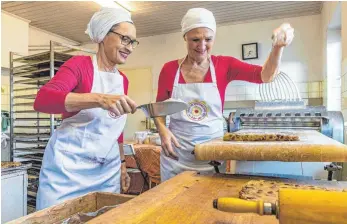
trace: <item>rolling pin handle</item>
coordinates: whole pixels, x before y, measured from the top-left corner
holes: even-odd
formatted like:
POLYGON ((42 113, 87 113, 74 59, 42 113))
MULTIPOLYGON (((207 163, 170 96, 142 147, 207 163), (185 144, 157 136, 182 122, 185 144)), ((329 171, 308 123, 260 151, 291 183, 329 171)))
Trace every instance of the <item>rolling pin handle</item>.
POLYGON ((216 161, 210 161, 209 164, 213 166, 214 166, 214 168, 216 173, 220 173, 219 170, 218 166, 222 165, 221 164, 220 162, 216 161))
POLYGON ((213 208, 218 209, 218 199, 214 199, 213 202, 213 208))

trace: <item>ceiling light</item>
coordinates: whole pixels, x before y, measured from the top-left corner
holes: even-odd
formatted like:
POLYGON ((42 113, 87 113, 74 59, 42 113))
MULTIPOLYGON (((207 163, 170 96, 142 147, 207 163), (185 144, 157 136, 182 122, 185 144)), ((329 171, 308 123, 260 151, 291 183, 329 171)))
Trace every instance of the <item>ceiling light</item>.
POLYGON ((128 4, 127 5, 125 1, 120 1, 104 0, 94 0, 94 2, 95 2, 102 6, 103 7, 110 7, 121 8, 125 9, 130 12, 131 12, 131 9, 128 4))

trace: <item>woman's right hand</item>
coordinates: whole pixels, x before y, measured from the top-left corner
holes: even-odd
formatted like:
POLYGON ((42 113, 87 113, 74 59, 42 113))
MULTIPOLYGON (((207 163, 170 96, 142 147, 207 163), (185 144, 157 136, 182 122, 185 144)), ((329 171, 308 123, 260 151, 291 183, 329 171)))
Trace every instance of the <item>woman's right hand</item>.
POLYGON ((120 116, 124 114, 131 113, 135 113, 136 111, 137 106, 135 102, 127 96, 125 95, 118 95, 102 94, 101 97, 100 103, 100 107, 106 110, 113 112, 116 116, 120 116))
POLYGON ((177 140, 170 130, 166 127, 164 127, 159 130, 159 134, 161 139, 161 144, 165 155, 175 160, 178 160, 178 157, 175 151, 172 146, 174 145, 178 148, 180 148, 181 147, 177 140))

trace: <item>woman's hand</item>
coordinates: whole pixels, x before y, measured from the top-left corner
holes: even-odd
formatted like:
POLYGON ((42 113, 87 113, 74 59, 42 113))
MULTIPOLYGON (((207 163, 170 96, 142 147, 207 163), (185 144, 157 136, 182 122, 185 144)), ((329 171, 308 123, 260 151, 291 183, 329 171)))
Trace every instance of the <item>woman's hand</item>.
POLYGON ((180 148, 181 147, 177 140, 170 130, 166 127, 163 127, 158 131, 161 139, 161 144, 165 155, 175 160, 178 160, 178 157, 172 146, 173 144, 178 148, 180 148))
POLYGON ((127 172, 126 164, 124 163, 122 163, 121 166, 121 182, 122 192, 126 193, 129 190, 130 184, 131 179, 128 173, 127 172))
POLYGON ((120 116, 124 114, 130 113, 134 113, 136 110, 137 105, 134 101, 127 96, 125 95, 118 95, 102 94, 99 103, 100 103, 100 107, 106 110, 113 112, 116 116, 120 116))
POLYGON ((285 23, 273 31, 272 39, 273 41, 273 46, 276 47, 284 47, 289 45, 292 41, 294 37, 294 30, 289 23, 285 23))

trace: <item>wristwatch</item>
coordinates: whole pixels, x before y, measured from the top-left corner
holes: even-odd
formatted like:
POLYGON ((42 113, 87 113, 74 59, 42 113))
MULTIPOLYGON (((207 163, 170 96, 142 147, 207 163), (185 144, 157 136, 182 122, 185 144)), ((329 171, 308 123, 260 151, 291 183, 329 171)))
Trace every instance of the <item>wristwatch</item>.
POLYGON ((124 159, 120 161, 122 162, 120 163, 125 163, 127 161, 124 159))

